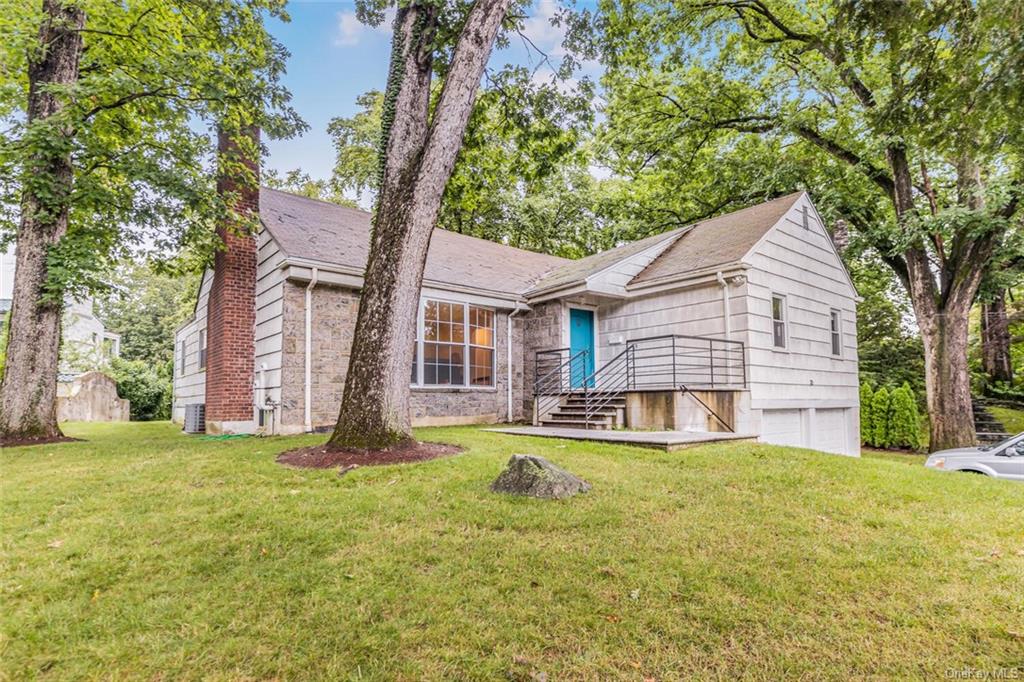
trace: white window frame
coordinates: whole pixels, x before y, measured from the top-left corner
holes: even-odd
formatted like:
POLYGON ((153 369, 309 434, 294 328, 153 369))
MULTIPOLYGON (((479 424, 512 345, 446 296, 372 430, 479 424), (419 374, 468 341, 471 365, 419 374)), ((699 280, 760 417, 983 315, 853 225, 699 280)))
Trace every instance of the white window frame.
POLYGON ((842 331, 842 312, 838 309, 830 309, 829 320, 829 337, 831 356, 840 358, 843 356, 842 331), (834 321, 835 328, 832 327, 834 321))
POLYGON ((769 317, 771 325, 772 347, 774 351, 788 351, 790 344, 789 340, 788 309, 788 303, 785 294, 772 293, 770 298, 769 317), (780 309, 782 317, 780 321, 782 325, 782 340, 784 345, 779 346, 776 342, 775 326, 777 322, 774 316, 775 302, 777 298, 780 302, 780 309))
POLYGON ((178 364, 179 366, 179 376, 184 376, 186 371, 186 358, 187 360, 186 351, 186 340, 183 338, 179 343, 179 349, 180 359, 178 364))
POLYGON ((198 367, 201 372, 207 368, 208 353, 207 352, 207 329, 199 329, 198 367))
POLYGON ((489 391, 495 390, 497 385, 497 330, 498 314, 496 309, 468 302, 434 297, 421 297, 418 308, 416 328, 416 381, 410 384, 411 387, 432 390, 469 389, 489 391), (463 368, 463 384, 424 384, 424 338, 425 310, 428 302, 445 303, 463 307, 463 368), (470 306, 492 312, 492 324, 491 328, 493 345, 490 349, 492 352, 491 383, 487 385, 472 384, 470 375, 471 361, 471 349, 476 348, 485 348, 471 343, 469 311, 470 306))

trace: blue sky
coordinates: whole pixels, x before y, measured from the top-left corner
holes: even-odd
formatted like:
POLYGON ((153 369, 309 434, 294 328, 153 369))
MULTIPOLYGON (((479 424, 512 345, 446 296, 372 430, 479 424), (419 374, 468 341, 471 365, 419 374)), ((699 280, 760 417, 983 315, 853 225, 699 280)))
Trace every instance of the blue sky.
MULTIPOLYGON (((284 82, 293 95, 293 104, 311 128, 302 138, 267 142, 271 153, 266 166, 282 172, 299 167, 315 177, 330 177, 334 154, 326 128, 329 120, 336 116, 349 116, 356 112, 355 97, 370 89, 384 89, 390 49, 390 18, 381 27, 364 26, 355 17, 354 3, 307 0, 289 3, 290 24, 271 19, 268 28, 291 53, 284 82)), ((556 62, 561 49, 562 31, 549 22, 556 8, 556 0, 536 0, 525 23, 524 34, 556 62)), ((506 63, 538 64, 541 55, 527 49, 519 36, 513 36, 511 48, 494 54, 491 65, 496 68, 506 63)), ((536 78, 550 78, 550 69, 541 65, 536 74, 536 78)), ((585 71, 596 76, 597 64, 589 64, 585 71)))

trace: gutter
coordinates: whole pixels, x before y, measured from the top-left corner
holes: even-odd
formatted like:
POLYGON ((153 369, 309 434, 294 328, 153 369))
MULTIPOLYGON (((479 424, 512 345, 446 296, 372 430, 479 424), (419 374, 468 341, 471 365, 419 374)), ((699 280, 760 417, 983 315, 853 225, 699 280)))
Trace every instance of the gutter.
POLYGON ((729 293, 729 285, 727 281, 723 276, 722 271, 717 271, 715 275, 716 279, 722 291, 725 340, 731 340, 731 315, 729 293))
POLYGON ((509 423, 513 422, 513 379, 512 356, 512 332, 513 326, 512 319, 515 315, 523 310, 517 303, 516 307, 507 316, 507 331, 506 340, 507 362, 506 366, 507 374, 507 420, 509 423))
POLYGON ((703 277, 714 277, 718 272, 745 271, 752 267, 747 263, 741 262, 733 262, 693 271, 672 274, 640 283, 630 283, 625 286, 628 292, 638 292, 643 290, 666 285, 688 283, 703 277))
POLYGON ((304 427, 306 432, 312 432, 311 390, 312 360, 312 290, 317 285, 318 275, 318 268, 314 266, 312 270, 312 275, 305 291, 305 349, 304 358, 305 362, 304 371, 304 427))

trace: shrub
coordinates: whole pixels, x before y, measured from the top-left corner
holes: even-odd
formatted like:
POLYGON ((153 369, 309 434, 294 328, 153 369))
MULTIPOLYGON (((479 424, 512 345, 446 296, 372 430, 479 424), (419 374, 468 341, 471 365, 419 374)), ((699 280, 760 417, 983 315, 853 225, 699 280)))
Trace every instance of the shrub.
POLYGON ((128 399, 131 403, 131 419, 141 421, 165 419, 170 418, 170 406, 172 389, 171 383, 161 370, 142 360, 125 360, 115 357, 110 364, 110 373, 117 383, 118 393, 121 398, 128 399))
POLYGON ((891 395, 891 419, 889 427, 889 446, 906 447, 915 450, 921 448, 920 435, 920 417, 917 407, 916 399, 908 383, 904 383, 902 387, 894 390, 891 395))
POLYGON ((882 387, 874 394, 872 402, 872 445, 881 448, 888 448, 891 443, 890 439, 891 421, 891 397, 887 388, 882 387))
POLYGON ((861 439, 864 444, 869 445, 873 444, 872 433, 872 410, 873 390, 870 383, 864 381, 860 387, 860 429, 861 439))

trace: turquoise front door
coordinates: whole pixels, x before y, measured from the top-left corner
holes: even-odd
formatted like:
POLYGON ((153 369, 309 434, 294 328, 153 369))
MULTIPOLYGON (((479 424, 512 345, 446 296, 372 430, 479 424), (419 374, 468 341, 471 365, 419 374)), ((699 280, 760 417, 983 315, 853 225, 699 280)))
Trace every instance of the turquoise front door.
POLYGON ((590 378, 587 382, 587 387, 593 387, 594 383, 591 377, 594 371, 595 364, 594 349, 594 312, 587 310, 570 308, 570 352, 573 357, 582 351, 586 351, 585 359, 574 360, 571 366, 570 377, 571 386, 575 388, 582 387, 585 379, 590 378))

